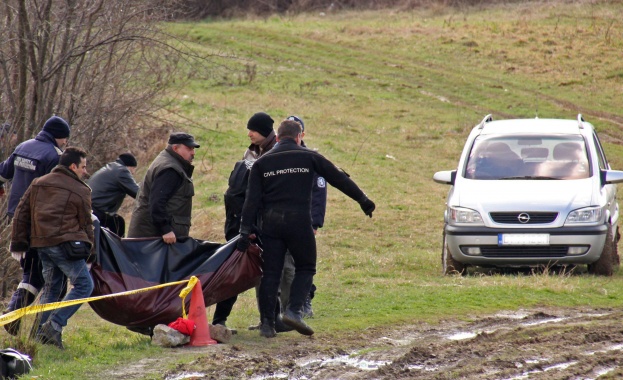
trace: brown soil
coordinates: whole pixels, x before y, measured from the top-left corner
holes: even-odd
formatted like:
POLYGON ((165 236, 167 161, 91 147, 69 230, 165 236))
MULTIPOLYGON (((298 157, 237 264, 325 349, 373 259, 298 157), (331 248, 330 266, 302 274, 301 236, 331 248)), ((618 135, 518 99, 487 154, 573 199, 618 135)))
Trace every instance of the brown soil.
POLYGON ((178 364, 175 369, 164 372, 156 363, 137 363, 136 367, 108 374, 128 379, 144 377, 170 379, 384 379, 614 379, 623 377, 623 326, 621 322, 623 311, 607 309, 598 310, 578 309, 543 309, 517 312, 503 312, 469 321, 445 321, 437 325, 422 324, 367 331, 352 335, 340 343, 320 331, 309 339, 291 331, 287 340, 279 337, 248 344, 242 335, 235 336, 231 343, 214 346, 173 349, 171 357, 180 363, 181 354, 190 359, 184 364, 178 364))

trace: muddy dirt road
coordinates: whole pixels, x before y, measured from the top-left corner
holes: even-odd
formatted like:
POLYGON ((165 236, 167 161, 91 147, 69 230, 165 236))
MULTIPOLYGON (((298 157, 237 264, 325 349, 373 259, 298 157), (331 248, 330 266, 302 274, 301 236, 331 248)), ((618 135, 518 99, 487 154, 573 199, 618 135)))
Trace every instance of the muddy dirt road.
MULTIPOLYGON (((163 380, 194 379, 454 379, 623 379, 623 311, 607 309, 544 309, 503 312, 469 321, 447 321, 434 326, 425 324, 407 326, 391 329, 368 331, 356 334, 341 342, 334 341, 324 333, 311 338, 300 337, 285 347, 279 337, 254 346, 236 344, 236 338, 230 343, 216 346, 172 349, 172 357, 183 355, 192 359, 172 370, 161 372, 163 380)), ((143 363, 131 368, 110 375, 126 378, 142 378, 148 373, 157 370, 157 359, 152 363, 143 363)))

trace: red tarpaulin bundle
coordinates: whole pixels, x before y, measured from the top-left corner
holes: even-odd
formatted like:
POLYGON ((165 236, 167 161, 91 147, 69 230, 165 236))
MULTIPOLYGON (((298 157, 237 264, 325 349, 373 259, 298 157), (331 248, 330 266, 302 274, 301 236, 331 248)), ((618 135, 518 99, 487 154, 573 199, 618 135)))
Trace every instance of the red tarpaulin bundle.
MULTIPOLYGON (((160 238, 122 239, 105 228, 100 228, 98 236, 97 261, 92 265, 91 272, 95 286, 92 296, 108 295, 188 279, 194 275, 201 281, 206 306, 222 301, 258 285, 261 278, 261 250, 255 245, 251 245, 247 252, 242 252, 236 249, 237 238, 225 244, 216 243, 187 238, 179 239, 177 243, 170 245, 164 243, 160 238)), ((99 316, 112 323, 130 327, 150 327, 159 324, 169 324, 182 315, 182 304, 179 295, 185 285, 176 285, 125 296, 117 297, 91 302, 90 305, 99 316)), ((190 300, 187 296, 186 306, 188 310, 190 300)))

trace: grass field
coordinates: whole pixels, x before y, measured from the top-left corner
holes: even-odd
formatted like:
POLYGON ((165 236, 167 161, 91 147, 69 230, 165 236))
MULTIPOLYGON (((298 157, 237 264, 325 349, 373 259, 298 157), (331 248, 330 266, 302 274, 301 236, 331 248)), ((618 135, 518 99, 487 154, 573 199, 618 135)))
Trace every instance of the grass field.
MULTIPOLYGON (((620 272, 608 278, 579 275, 475 275, 464 277, 442 277, 440 261, 444 203, 448 188, 432 181, 433 172, 455 168, 464 141, 471 128, 490 112, 495 119, 520 117, 575 118, 579 112, 596 127, 614 169, 623 169, 623 114, 620 109, 620 95, 623 91, 623 23, 620 17, 623 7, 616 2, 581 1, 571 3, 551 1, 482 8, 455 9, 442 7, 409 11, 348 12, 333 14, 306 14, 288 17, 167 24, 168 32, 187 40, 191 47, 214 55, 211 78, 191 77, 191 83, 173 95, 175 113, 197 121, 190 125, 180 117, 179 128, 191 130, 203 146, 198 150, 195 174, 196 191, 192 235, 197 238, 223 242, 224 209, 222 199, 229 173, 248 145, 246 122, 254 112, 267 111, 277 122, 294 113, 306 122, 306 143, 346 170, 377 205, 373 219, 366 218, 356 203, 330 187, 325 227, 318 233, 318 291, 314 303, 315 318, 309 323, 321 334, 332 334, 338 339, 360 329, 393 324, 433 323, 450 318, 467 319, 494 311, 543 306, 619 308, 623 303, 623 276, 620 272)), ((39 378, 81 378, 104 369, 168 353, 150 345, 147 340, 101 320, 87 307, 82 308, 65 332, 66 352, 43 346, 37 353, 35 375, 39 378)), ((258 321, 254 291, 243 293, 234 309, 229 325, 242 329, 258 321)), ((262 341, 255 335, 241 334, 234 343, 242 349, 262 341)), ((270 341, 270 344, 287 344, 298 337, 270 341)))

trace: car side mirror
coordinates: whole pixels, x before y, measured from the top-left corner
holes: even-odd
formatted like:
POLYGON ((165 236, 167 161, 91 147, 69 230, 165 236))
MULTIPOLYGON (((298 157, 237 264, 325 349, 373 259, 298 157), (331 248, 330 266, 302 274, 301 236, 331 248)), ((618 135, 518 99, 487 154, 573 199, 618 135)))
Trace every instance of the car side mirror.
POLYGON ((457 171, 456 170, 453 170, 449 171, 442 171, 436 172, 433 176, 433 180, 438 183, 452 185, 454 185, 457 171))
POLYGON ((615 170, 600 170, 601 180, 602 185, 609 184, 623 183, 623 171, 615 170))

